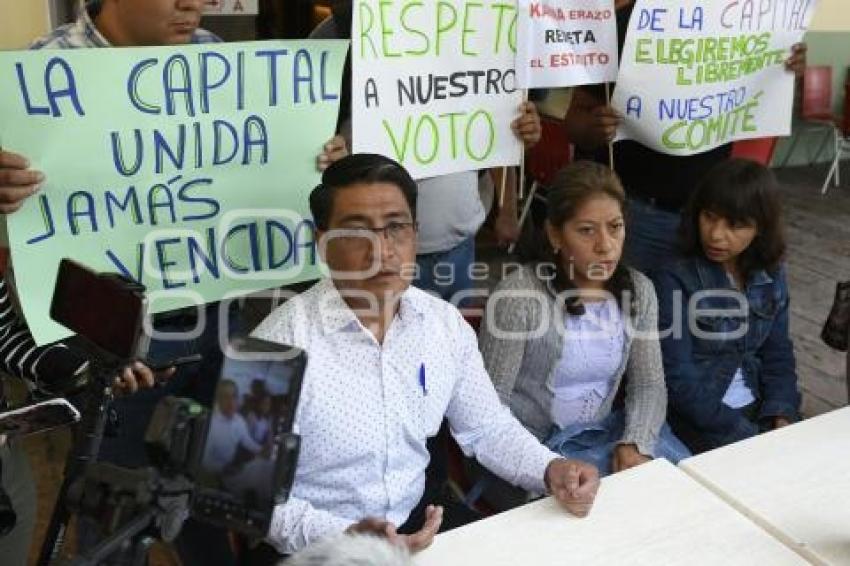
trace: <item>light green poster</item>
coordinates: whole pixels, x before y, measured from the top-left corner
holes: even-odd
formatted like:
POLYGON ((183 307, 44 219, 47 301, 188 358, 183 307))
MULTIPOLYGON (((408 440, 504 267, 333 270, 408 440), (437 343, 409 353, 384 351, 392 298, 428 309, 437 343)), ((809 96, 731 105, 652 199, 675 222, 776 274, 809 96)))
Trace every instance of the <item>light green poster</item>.
POLYGON ((68 256, 98 271, 120 272, 146 286, 152 313, 318 277, 319 266, 307 195, 320 180, 315 161, 324 143, 332 137, 337 120, 342 69, 347 49, 347 41, 275 41, 154 48, 0 52, 0 141, 5 149, 25 155, 47 178, 42 190, 8 219, 9 240, 21 308, 39 344, 67 337, 67 330, 50 320, 48 312, 60 259, 68 256))

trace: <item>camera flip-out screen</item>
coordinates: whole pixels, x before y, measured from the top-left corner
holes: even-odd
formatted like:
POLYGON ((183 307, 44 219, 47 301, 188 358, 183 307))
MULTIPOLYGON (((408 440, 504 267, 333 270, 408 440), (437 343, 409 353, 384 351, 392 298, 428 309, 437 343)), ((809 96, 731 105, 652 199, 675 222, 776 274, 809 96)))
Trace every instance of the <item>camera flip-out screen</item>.
POLYGON ((206 442, 196 477, 197 483, 192 505, 192 513, 203 520, 262 536, 266 535, 275 503, 285 501, 294 476, 299 441, 292 431, 306 360, 304 352, 295 348, 249 338, 232 341, 224 352, 224 357, 210 411, 206 442))

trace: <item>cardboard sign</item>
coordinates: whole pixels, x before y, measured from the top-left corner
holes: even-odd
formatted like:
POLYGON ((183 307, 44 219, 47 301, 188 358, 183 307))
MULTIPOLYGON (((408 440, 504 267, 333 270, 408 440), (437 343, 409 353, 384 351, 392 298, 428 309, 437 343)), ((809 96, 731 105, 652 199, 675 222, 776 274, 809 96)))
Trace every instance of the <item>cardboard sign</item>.
POLYGON ((561 87, 612 82, 616 79, 618 67, 618 51, 616 20, 613 0, 551 0, 547 1, 519 0, 517 71, 518 85, 523 88, 561 87))
POLYGON ((258 15, 258 0, 204 0, 204 7, 203 11, 204 15, 212 16, 217 15, 258 15))
POLYGON ((409 2, 401 0, 358 0, 354 2, 352 38, 353 82, 352 89, 353 151, 383 154, 402 163, 416 179, 455 172, 516 164, 520 161, 521 144, 510 128, 523 97, 517 87, 515 69, 517 9, 514 2, 488 2, 456 0, 433 2, 409 2))

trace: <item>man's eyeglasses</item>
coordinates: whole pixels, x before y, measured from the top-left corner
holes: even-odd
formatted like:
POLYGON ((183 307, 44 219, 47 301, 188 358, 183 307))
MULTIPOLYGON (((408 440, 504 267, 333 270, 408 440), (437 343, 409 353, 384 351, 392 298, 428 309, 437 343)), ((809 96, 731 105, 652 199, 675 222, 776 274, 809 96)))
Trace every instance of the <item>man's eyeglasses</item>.
POLYGON ((413 222, 394 222, 389 223, 382 227, 346 227, 329 230, 329 235, 350 245, 364 245, 371 242, 372 238, 379 238, 382 234, 385 239, 394 244, 405 244, 410 242, 413 238, 417 225, 413 222))

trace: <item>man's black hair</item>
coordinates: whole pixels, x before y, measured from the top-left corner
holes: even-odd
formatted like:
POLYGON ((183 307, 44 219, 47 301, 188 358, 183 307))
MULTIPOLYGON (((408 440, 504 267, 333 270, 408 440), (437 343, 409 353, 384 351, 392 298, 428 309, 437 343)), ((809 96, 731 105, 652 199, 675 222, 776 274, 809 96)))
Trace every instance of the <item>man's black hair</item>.
POLYGON ((312 190, 309 199, 310 208, 317 228, 327 231, 332 214, 335 194, 339 189, 358 184, 388 183, 397 186, 402 193, 410 209, 412 220, 416 222, 417 185, 405 168, 394 160, 377 154, 361 153, 345 157, 329 166, 323 173, 321 183, 312 190))

